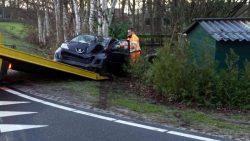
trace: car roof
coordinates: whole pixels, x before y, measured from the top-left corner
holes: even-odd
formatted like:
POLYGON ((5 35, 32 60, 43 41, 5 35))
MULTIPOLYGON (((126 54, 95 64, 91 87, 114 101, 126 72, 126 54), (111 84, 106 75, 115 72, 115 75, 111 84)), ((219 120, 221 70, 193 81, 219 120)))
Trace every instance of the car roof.
MULTIPOLYGON (((94 34, 95 33, 82 33, 78 35, 77 36, 86 35, 94 36, 98 37, 107 38, 111 38, 113 37, 108 37, 110 36, 106 37, 102 36, 94 34)), ((76 37, 76 36, 75 36, 75 37, 76 37)))

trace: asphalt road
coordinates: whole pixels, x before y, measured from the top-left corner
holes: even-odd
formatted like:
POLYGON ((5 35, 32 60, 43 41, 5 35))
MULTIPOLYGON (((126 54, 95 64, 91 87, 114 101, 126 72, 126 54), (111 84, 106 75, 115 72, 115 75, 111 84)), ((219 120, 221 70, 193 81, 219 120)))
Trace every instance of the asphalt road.
POLYGON ((175 129, 164 127, 160 125, 146 125, 137 121, 131 121, 110 115, 104 115, 94 111, 67 106, 61 106, 62 104, 57 103, 33 96, 29 96, 28 94, 23 95, 23 93, 18 94, 18 92, 11 93, 0 89, 0 141, 188 141, 205 140, 209 141, 216 140, 224 140, 226 139, 221 139, 196 133, 192 133, 175 129))

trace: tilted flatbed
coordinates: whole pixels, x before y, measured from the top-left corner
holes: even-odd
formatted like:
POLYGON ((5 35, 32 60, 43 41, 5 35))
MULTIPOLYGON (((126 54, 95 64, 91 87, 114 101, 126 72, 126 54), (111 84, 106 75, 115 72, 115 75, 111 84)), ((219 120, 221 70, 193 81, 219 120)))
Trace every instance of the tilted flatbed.
POLYGON ((40 73, 38 72, 45 73, 62 73, 72 74, 78 76, 95 80, 103 80, 108 79, 108 77, 100 75, 99 73, 94 72, 84 69, 65 64, 44 58, 36 55, 32 55, 15 49, 4 47, 6 46, 0 45, 0 80, 6 74, 8 69, 10 69, 27 72, 33 72, 40 73))

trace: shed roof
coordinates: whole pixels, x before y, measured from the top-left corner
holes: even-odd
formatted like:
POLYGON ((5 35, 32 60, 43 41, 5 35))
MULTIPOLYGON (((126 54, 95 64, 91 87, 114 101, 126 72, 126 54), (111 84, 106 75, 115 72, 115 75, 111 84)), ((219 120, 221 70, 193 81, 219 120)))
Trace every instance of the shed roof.
POLYGON ((250 18, 200 18, 198 19, 194 19, 195 22, 185 31, 185 33, 189 33, 193 30, 195 26, 200 25, 216 40, 219 41, 250 41, 250 18))

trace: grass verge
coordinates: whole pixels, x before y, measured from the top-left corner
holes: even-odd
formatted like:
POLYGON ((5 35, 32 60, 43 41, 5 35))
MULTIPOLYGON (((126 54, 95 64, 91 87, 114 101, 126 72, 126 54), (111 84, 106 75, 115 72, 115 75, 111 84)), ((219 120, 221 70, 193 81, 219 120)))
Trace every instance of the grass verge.
POLYGON ((19 38, 24 39, 26 37, 27 37, 30 27, 31 26, 26 25, 22 23, 8 22, 0 22, 0 28, 5 31, 19 38))
POLYGON ((28 35, 29 31, 31 28, 29 25, 25 25, 21 23, 9 22, 0 22, 0 32, 3 38, 3 43, 7 45, 15 45, 17 50, 24 51, 24 52, 32 54, 41 56, 47 58, 49 58, 48 52, 49 52, 48 50, 39 48, 37 45, 34 45, 26 42, 25 39, 28 35))
POLYGON ((91 96, 98 97, 100 92, 99 91, 99 82, 87 80, 83 81, 68 80, 68 81, 62 84, 62 87, 68 90, 73 93, 83 97, 87 95, 84 94, 83 96, 83 93, 86 93, 91 96))
POLYGON ((165 108, 163 106, 152 104, 145 102, 139 101, 135 99, 121 98, 117 98, 119 99, 114 99, 112 100, 112 104, 113 106, 117 106, 125 108, 127 108, 136 112, 141 113, 153 113, 164 114, 165 112, 165 108))
POLYGON ((119 111, 123 113, 130 113, 127 111, 131 111, 133 113, 132 116, 144 118, 146 120, 150 120, 155 122, 159 122, 163 124, 170 125, 178 127, 182 127, 189 128, 205 132, 209 132, 214 134, 234 136, 240 138, 242 137, 250 139, 250 135, 247 133, 250 133, 250 115, 242 113, 221 113, 210 110, 203 109, 202 111, 186 107, 185 108, 176 106, 167 106, 158 104, 150 99, 147 99, 143 97, 138 96, 134 93, 129 92, 126 88, 116 85, 117 87, 115 88, 111 86, 109 97, 109 102, 111 107, 115 107, 119 111), (125 112, 118 109, 127 109, 125 112))

